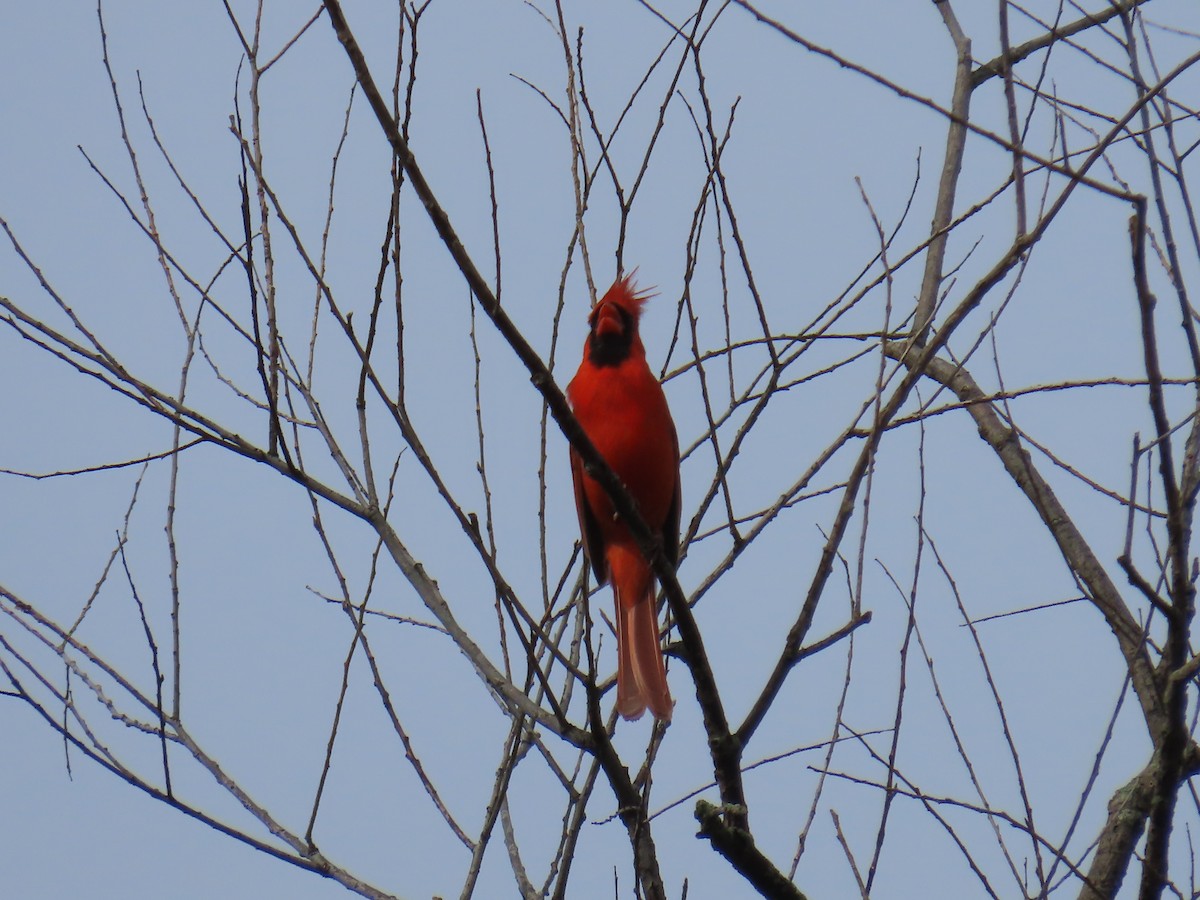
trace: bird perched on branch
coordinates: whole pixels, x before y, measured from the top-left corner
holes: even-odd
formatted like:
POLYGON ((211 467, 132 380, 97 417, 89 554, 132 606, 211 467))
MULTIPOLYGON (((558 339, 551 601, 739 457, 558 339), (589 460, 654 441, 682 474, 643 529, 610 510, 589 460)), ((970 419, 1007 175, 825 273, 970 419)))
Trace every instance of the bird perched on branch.
MULTIPOLYGON (((648 366, 637 326, 647 294, 637 292, 631 275, 619 278, 592 309, 582 362, 566 393, 583 430, 629 492, 651 532, 661 538, 662 551, 673 566, 678 562, 681 501, 678 439, 662 387, 648 366)), ((659 641, 654 572, 627 526, 620 520, 604 488, 586 473, 581 459, 572 447, 570 458, 575 497, 584 549, 600 585, 611 580, 615 599, 618 654, 617 710, 625 719, 638 719, 648 707, 658 720, 669 721, 673 710, 659 641)))

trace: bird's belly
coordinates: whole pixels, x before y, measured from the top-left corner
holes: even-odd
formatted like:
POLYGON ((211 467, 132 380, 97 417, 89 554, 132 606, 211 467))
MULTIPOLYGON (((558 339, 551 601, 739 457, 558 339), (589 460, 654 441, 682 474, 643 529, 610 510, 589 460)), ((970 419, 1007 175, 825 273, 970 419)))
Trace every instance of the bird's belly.
MULTIPOLYGON (((669 510, 675 487, 677 461, 673 434, 658 421, 650 417, 623 415, 594 423, 588 434, 595 446, 636 501, 645 520, 653 530, 661 527, 669 510)), ((589 500, 601 520, 612 520, 612 506, 602 488, 590 479, 589 500)))

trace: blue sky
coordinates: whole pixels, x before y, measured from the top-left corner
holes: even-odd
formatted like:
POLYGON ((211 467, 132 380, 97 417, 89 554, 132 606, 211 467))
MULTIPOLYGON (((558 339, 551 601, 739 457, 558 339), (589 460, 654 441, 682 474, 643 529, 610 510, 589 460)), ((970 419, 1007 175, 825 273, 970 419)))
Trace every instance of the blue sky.
MULTIPOLYGON (((305 493, 266 467, 204 445, 181 455, 177 519, 183 616, 183 707, 190 734, 288 828, 305 831, 353 629, 327 597, 339 593, 305 493)), ((897 233, 893 261, 927 237, 947 130, 943 116, 799 46, 731 5, 704 44, 705 85, 719 129, 737 109, 723 164, 756 284, 776 334, 797 335, 852 283, 879 250, 872 212, 897 233)), ((153 248, 87 159, 141 210, 105 71, 95 7, 72 1, 7 10, 0 25, 0 213, 53 288, 138 377, 175 392, 186 339, 153 248)), ((562 44, 535 7, 519 2, 437 0, 422 14, 412 149, 483 274, 494 279, 491 209, 475 92, 479 91, 496 173, 504 307, 545 360, 550 357, 557 298, 575 215, 567 133, 549 101, 566 103, 562 44)), ((813 640, 845 624, 858 565, 871 622, 856 632, 844 722, 865 733, 893 723, 921 516, 972 619, 1077 597, 1080 592, 1034 513, 961 410, 887 433, 876 464, 866 536, 860 507, 813 626, 813 640)), ((345 889, 250 849, 134 790, 73 752, 20 702, 0 697, 0 864, 12 896, 338 897, 345 889)), ((249 113, 239 40, 222 5, 125 2, 103 4, 110 60, 161 235, 184 268, 246 324, 245 275, 220 270, 228 252, 164 165, 141 110, 138 88, 171 159, 221 230, 240 235, 238 145, 229 128, 235 94, 249 113)), ((998 321, 967 367, 986 390, 1143 375, 1128 247, 1126 203, 1079 189, 1031 257, 1019 283, 1007 279, 950 343, 961 356, 998 321)), ((264 172, 309 248, 321 245, 332 160, 347 122, 326 259, 329 283, 365 328, 387 214, 389 152, 361 96, 345 116, 354 75, 323 17, 264 76, 261 93, 264 172)), ((1083 601, 978 625, 1042 832, 1063 839, 1123 685, 1122 659, 1100 615, 1083 601)), ((358 654, 316 834, 323 852, 356 875, 400 897, 458 896, 468 857, 416 781, 358 654)), ((530 608, 538 608, 571 559, 576 530, 562 435, 549 430, 545 523, 538 516, 539 400, 522 365, 477 311, 482 411, 500 569, 530 608), (546 586, 537 536, 546 532, 546 586)), ((402 205, 408 411, 453 494, 482 517, 469 292, 412 195, 402 205)), ((68 626, 82 610, 117 543, 141 467, 44 480, 0 475, 0 584, 68 626)), ((119 462, 170 448, 170 425, 0 327, 0 469, 39 474, 119 462)), ((428 628, 376 621, 372 645, 433 779, 468 834, 478 831, 509 723, 448 638, 428 628)), ((764 532, 696 608, 726 705, 739 721, 759 691, 806 591, 838 499, 836 491, 796 503, 764 532)), ((701 114, 695 71, 686 65, 628 223, 624 261, 658 291, 642 327, 652 366, 676 370, 692 358, 688 330, 665 364, 682 290, 689 230, 705 181, 704 156, 688 109, 701 114)), ((799 383, 773 401, 728 473, 737 515, 749 515, 773 502, 857 416, 881 365, 878 349, 857 363, 799 383)), ((948 104, 955 54, 933 3, 762 4, 805 37, 938 104, 948 104)), ((942 696, 994 806, 1019 816, 1023 806, 995 704, 951 587, 924 543, 916 595, 921 636, 942 696)), ((422 470, 373 402, 377 477, 399 456, 392 524, 493 659, 501 657, 488 574, 422 470)), ((1152 433, 1143 387, 1116 385, 1036 394, 1011 401, 1012 418, 1032 438, 1109 491, 1127 494, 1133 433, 1152 433)), ((606 132, 672 34, 644 5, 563 4, 571 41, 582 26, 587 97, 606 132)), ((908 897, 927 892, 932 864, 953 896, 987 896, 943 829, 918 802, 896 802, 874 897, 908 897)), ((836 810, 859 862, 872 854, 881 792, 836 776, 827 778, 796 881, 811 896, 852 896, 855 884, 829 816, 836 810)), ((918 645, 911 645, 899 766, 931 795, 977 801, 918 645)), ((829 740, 852 644, 845 640, 796 667, 746 762, 829 740)), ((807 751, 755 770, 746 777, 759 844, 786 870, 809 809, 825 750, 807 751)), ((265 442, 264 418, 231 388, 261 390, 246 343, 206 311, 204 350, 187 397, 247 440, 265 442)), ((164 522, 170 470, 163 460, 145 470, 128 522, 127 562, 163 649, 171 614, 164 522)), ((745 886, 695 835, 690 800, 655 819, 655 835, 671 896, 736 896, 745 886)), ((352 598, 398 616, 431 617, 390 564, 372 576, 372 536, 363 525, 325 504, 320 508, 352 598)), ((788 373, 801 380, 869 343, 860 337, 908 314, 920 286, 921 256, 876 288, 788 373)), ((698 709, 683 665, 673 663, 676 716, 655 764, 652 808, 664 807, 712 779, 698 709)), ((124 571, 117 567, 89 609, 80 638, 151 691, 149 652, 124 571)), ((569 896, 612 896, 613 867, 629 897, 628 843, 603 785, 589 804, 569 896)), ((512 814, 535 882, 543 877, 562 813, 561 790, 537 755, 517 769, 512 814)), ((1011 190, 954 232, 948 253, 950 305, 1007 249, 1016 222, 1011 190)), ((1135 703, 1128 697, 1070 850, 1077 858, 1096 834, 1108 795, 1142 766, 1149 747, 1135 703)), ((1034 454, 1114 579, 1127 525, 1123 506, 1034 454)), ((313 384, 332 431, 354 447, 357 367, 324 310, 313 384)), ((1129 84, 1076 50, 1059 51, 1047 71, 1058 96, 1120 116, 1134 97, 1129 84)), ((290 353, 304 360, 317 291, 285 230, 274 221, 279 301, 290 353)), ((630 189, 681 50, 673 44, 609 148, 625 189, 630 189)), ((703 348, 725 341, 720 246, 712 224, 703 233, 691 288, 703 348)), ((576 365, 590 299, 577 250, 567 280, 554 372, 563 385, 576 365)), ((601 175, 585 220, 597 288, 613 279, 618 214, 611 184, 601 175)), ((980 201, 1004 183, 1012 159, 991 141, 969 138, 956 211, 980 201)), ((348 1, 347 14, 381 84, 390 85, 395 12, 348 1)), ((1001 897, 1018 886, 985 817, 952 807, 948 813, 1001 897)), ((63 329, 70 325, 7 243, 0 250, 0 295, 63 329)), ((172 774, 200 809, 269 840, 270 836, 181 754, 172 774)), ((718 499, 678 575, 693 591, 731 547, 718 499)), ((1190 27, 1184 2, 1147 4, 1161 71, 1196 50, 1197 38, 1152 26, 1190 27)), ((722 226, 734 342, 762 336, 726 219, 722 226)), ((706 433, 701 388, 693 366, 666 383, 684 447, 706 433)), ((714 397, 747 389, 767 357, 758 345, 705 368, 714 397)), ((159 747, 91 708, 96 732, 141 771, 154 774, 159 747)), ((978 61, 998 53, 995 4, 955 5, 978 61)), ((714 477, 713 449, 704 441, 683 463, 685 526, 714 477)), ((299 30, 317 5, 266 4, 263 47, 278 48, 299 30)), ((517 896, 499 835, 485 860, 478 896, 517 896)), ((972 114, 984 128, 1006 132, 1001 84, 995 80, 973 97, 972 114)), ((874 781, 884 770, 849 741, 829 769, 874 781)), ((1167 374, 1188 374, 1172 311, 1161 316, 1167 374)), ((848 445, 817 474, 812 489, 838 486, 859 450, 848 445)), ((616 747, 635 765, 650 732, 646 721, 619 727, 616 747)), ((1109 161, 1139 191, 1148 187, 1139 154, 1118 146, 1109 161)), ((338 469, 316 437, 306 436, 305 457, 317 475, 338 484, 338 469)), ((0 627, 62 683, 62 668, 6 618, 0 627)), ((1029 132, 1032 152, 1052 155, 1053 122, 1039 105, 1029 132)), ((1018 870, 1033 866, 1029 841, 1001 825, 1018 870)), ((1065 182, 1030 175, 1031 207, 1065 182)), ((1111 38, 1090 36, 1085 50, 1119 62, 1111 38)), ((1013 12, 1014 45, 1041 28, 1013 12)), ((243 28, 253 25, 253 4, 230 3, 243 28)), ((693 7, 673 2, 657 9, 681 23, 693 7)), ((745 408, 717 433, 726 452, 745 408)), ((1135 549, 1149 569, 1152 549, 1140 527, 1135 549)), ((1171 393, 1172 415, 1185 416, 1190 396, 1171 393)), ((1196 96, 1195 74, 1174 87, 1180 98, 1196 96)), ((1084 148, 1087 135, 1072 124, 1068 146, 1084 148)), ((183 307, 195 314, 197 294, 183 286, 183 307)), ((551 738, 560 765, 575 757, 551 738)), ((1174 303, 1157 269, 1159 299, 1174 303)), ((1040 55, 1020 74, 1036 79, 1040 55)))

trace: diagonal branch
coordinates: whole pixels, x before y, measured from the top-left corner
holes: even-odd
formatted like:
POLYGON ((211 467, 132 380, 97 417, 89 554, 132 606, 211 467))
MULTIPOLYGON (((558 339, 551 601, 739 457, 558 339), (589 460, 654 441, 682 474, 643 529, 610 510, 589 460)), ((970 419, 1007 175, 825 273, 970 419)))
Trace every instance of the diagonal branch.
POLYGON ((1027 57, 1060 41, 1126 13, 1149 1, 1147 0, 1109 0, 1109 4, 1105 9, 1085 15, 1079 19, 1058 28, 1052 28, 1041 35, 1010 49, 993 59, 977 67, 970 78, 972 89, 1003 73, 1006 68, 1010 68, 1027 57))
POLYGON ((626 490, 582 430, 548 368, 496 300, 492 290, 467 251, 419 166, 372 78, 364 56, 337 0, 324 0, 336 34, 346 52, 364 94, 439 236, 482 308, 528 370, 533 383, 546 402, 558 426, 584 461, 586 471, 607 490, 619 515, 626 522, 663 585, 687 650, 687 658, 712 744, 713 759, 726 803, 743 805, 740 773, 737 768, 737 754, 730 742, 730 730, 698 628, 672 568, 626 490))
POLYGON ((1154 670, 1146 649, 1142 628, 1134 618, 1107 572, 1021 444, 1015 432, 1006 425, 992 404, 984 400, 984 393, 966 370, 940 358, 929 361, 925 371, 930 378, 949 389, 964 402, 982 437, 993 449, 1010 476, 1030 501, 1052 536, 1070 570, 1078 575, 1088 590, 1089 598, 1101 613, 1116 637, 1130 672, 1134 689, 1151 730, 1165 722, 1166 715, 1154 670))

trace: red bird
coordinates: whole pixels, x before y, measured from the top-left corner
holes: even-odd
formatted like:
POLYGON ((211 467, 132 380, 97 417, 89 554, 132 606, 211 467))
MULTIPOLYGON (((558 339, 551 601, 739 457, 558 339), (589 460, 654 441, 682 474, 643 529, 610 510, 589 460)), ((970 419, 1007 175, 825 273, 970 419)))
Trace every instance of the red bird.
MULTIPOLYGON (((674 566, 678 561, 681 502, 678 439, 662 387, 647 365, 644 347, 638 333, 639 316, 647 295, 636 292, 631 275, 618 279, 589 314, 590 329, 579 370, 567 388, 567 396, 582 428, 632 496, 651 531, 661 537, 663 551, 674 566)), ((576 503, 584 549, 599 583, 612 582, 616 605, 618 660, 617 710, 625 719, 638 719, 648 707, 657 719, 669 722, 673 709, 660 648, 653 571, 626 525, 620 521, 603 487, 585 473, 582 461, 572 448, 570 458, 576 503)))

